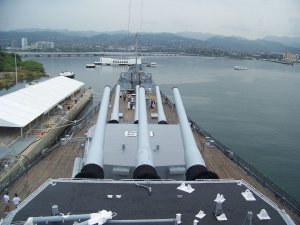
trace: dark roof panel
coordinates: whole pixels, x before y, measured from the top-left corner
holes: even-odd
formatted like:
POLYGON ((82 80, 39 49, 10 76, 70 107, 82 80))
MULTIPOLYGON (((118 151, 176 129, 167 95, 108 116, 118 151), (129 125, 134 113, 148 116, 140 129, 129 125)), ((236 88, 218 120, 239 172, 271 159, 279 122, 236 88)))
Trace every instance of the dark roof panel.
MULTIPOLYGON (((127 219, 158 219, 175 218, 176 213, 181 213, 183 224, 192 224, 196 214, 202 209, 207 215, 202 219, 199 224, 208 224, 212 225, 221 223, 231 225, 238 224, 242 224, 248 211, 253 211, 253 224, 263 224, 282 225, 287 224, 283 219, 277 210, 255 194, 256 201, 246 201, 241 193, 247 189, 247 184, 242 183, 239 185, 237 181, 203 181, 189 182, 195 190, 190 194, 176 189, 181 183, 176 181, 153 182, 151 181, 143 183, 145 186, 152 187, 151 196, 146 188, 136 186, 135 182, 131 181, 118 182, 114 181, 87 182, 85 181, 61 181, 53 180, 54 186, 49 182, 45 189, 29 202, 25 202, 20 206, 19 211, 12 221, 25 221, 28 217, 47 216, 51 216, 51 205, 58 205, 60 213, 67 214, 84 214, 97 212, 101 210, 113 211, 117 213, 116 220, 127 219), (214 201, 218 193, 223 194, 226 200, 223 204, 223 210, 228 220, 219 222, 213 214, 216 204, 214 201), (271 219, 270 221, 260 221, 257 216, 261 209, 266 209, 271 219), (112 199, 108 199, 107 195, 114 195, 112 199), (115 195, 123 195, 118 199, 115 195), (182 194, 182 198, 177 197, 182 194)), ((73 224, 68 221, 63 224, 73 224)))

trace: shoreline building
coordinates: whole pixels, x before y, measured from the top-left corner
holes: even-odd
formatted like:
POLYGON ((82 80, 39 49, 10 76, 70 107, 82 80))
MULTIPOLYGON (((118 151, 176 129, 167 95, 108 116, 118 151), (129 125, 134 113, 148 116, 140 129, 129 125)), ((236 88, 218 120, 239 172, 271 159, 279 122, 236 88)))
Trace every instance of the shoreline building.
POLYGON ((283 53, 283 59, 287 61, 295 61, 299 60, 299 54, 289 53, 291 52, 285 52, 287 53, 283 53))

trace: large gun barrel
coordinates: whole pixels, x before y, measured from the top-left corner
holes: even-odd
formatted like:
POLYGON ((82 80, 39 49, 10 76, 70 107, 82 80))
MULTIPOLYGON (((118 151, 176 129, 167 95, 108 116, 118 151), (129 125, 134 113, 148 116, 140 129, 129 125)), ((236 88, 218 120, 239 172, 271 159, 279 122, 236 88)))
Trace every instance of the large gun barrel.
POLYGON ((136 167, 133 174, 133 179, 160 179, 154 167, 152 152, 149 139, 149 133, 147 119, 146 103, 145 96, 145 89, 141 86, 138 91, 139 94, 138 99, 138 122, 139 120, 138 127, 138 145, 137 156, 136 167))
POLYGON ((110 94, 110 86, 105 86, 103 94, 97 122, 95 126, 95 129, 90 147, 88 150, 87 156, 85 162, 85 164, 81 170, 81 172, 76 175, 75 178, 94 178, 103 179, 104 177, 103 167, 104 153, 104 143, 106 123, 110 94))
POLYGON ((135 109, 134 120, 134 124, 138 124, 138 110, 139 112, 138 107, 138 93, 139 85, 136 85, 136 90, 135 95, 136 93, 135 109))
POLYGON ((158 120, 158 124, 167 124, 167 121, 163 107, 161 97, 159 86, 156 86, 156 96, 157 104, 158 120))
POLYGON ((186 180, 207 179, 217 179, 219 178, 217 174, 213 172, 207 170, 204 160, 198 148, 196 143, 189 123, 187 117, 178 88, 173 88, 173 94, 175 99, 175 103, 176 109, 178 115, 183 144, 184 148, 184 152, 186 168, 186 180))
POLYGON ((120 92, 120 85, 117 85, 116 88, 114 102, 113 109, 111 115, 111 117, 109 123, 119 123, 119 108, 120 92))

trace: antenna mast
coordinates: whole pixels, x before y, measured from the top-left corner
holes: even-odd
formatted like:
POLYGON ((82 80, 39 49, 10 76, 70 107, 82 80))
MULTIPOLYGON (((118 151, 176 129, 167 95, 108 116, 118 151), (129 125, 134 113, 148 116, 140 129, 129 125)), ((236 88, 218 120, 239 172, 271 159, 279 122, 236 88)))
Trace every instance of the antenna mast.
POLYGON ((130 31, 129 27, 130 29, 130 21, 131 7, 131 0, 129 2, 129 9, 128 22, 128 37, 129 35, 130 31))
POLYGON ((136 32, 135 43, 135 48, 136 62, 136 66, 137 64, 137 56, 138 58, 137 54, 138 44, 137 34, 136 32))

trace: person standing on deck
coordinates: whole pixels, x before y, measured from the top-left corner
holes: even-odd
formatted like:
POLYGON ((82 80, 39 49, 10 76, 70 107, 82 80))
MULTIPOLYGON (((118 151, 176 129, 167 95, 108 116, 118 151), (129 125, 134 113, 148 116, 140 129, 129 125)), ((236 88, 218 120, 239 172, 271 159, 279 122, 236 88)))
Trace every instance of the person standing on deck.
POLYGON ((12 200, 12 202, 15 208, 17 208, 21 201, 20 196, 19 198, 17 194, 15 194, 15 196, 12 200))
POLYGON ((17 208, 21 201, 20 196, 19 198, 18 194, 15 194, 15 196, 12 201, 12 203, 14 204, 15 210, 17 208))
POLYGON ((3 196, 3 200, 5 207, 5 212, 8 213, 10 209, 9 204, 10 197, 9 196, 9 192, 5 192, 7 193, 3 196))

